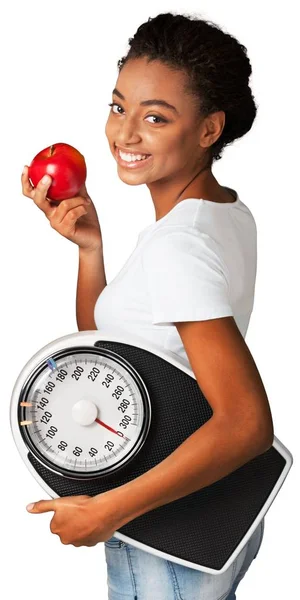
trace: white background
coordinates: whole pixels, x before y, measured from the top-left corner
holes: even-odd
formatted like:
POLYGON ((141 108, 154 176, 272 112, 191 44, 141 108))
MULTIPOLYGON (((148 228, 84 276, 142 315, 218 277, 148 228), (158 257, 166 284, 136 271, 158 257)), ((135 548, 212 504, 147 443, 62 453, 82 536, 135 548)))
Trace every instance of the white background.
POLYGON ((237 594, 239 600, 294 598, 298 587, 299 525, 296 509, 296 482, 299 477, 298 421, 299 417, 299 185, 298 181, 299 97, 296 87, 299 72, 298 27, 295 3, 213 1, 165 2, 161 0, 143 3, 110 2, 100 8, 100 1, 58 1, 44 2, 29 0, 4 4, 0 10, 1 92, 1 282, 2 417, 1 424, 1 551, 4 557, 1 587, 26 600, 52 600, 56 593, 62 598, 106 598, 106 569, 103 542, 93 548, 66 546, 48 529, 53 512, 35 516, 26 512, 25 504, 47 497, 27 469, 17 451, 10 431, 9 406, 12 388, 22 367, 40 348, 57 338, 76 331, 75 302, 78 262, 78 247, 58 234, 31 200, 22 195, 20 180, 23 164, 29 164, 38 151, 53 143, 62 141, 75 146, 84 154, 87 164, 87 188, 96 205, 102 230, 107 281, 111 281, 135 247, 139 231, 156 219, 148 187, 126 185, 118 178, 116 164, 110 152, 104 129, 117 76, 117 60, 128 52, 127 42, 141 23, 160 12, 193 13, 217 23, 247 47, 253 70, 252 89, 259 108, 252 131, 224 151, 223 159, 212 168, 220 184, 235 188, 255 216, 258 230, 258 266, 255 303, 246 339, 262 378, 271 404, 276 435, 294 455, 294 465, 266 517, 265 536, 259 556, 240 585, 237 594))

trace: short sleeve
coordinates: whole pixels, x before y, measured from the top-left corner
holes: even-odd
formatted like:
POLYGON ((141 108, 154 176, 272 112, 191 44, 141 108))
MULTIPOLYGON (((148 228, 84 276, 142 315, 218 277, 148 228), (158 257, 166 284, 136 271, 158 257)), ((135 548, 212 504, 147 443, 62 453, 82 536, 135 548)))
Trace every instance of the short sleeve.
POLYGON ((152 314, 152 325, 167 325, 177 321, 184 321, 205 320, 228 316, 233 316, 229 291, 228 272, 221 255, 219 246, 215 240, 195 227, 179 227, 173 229, 165 227, 159 230, 143 248, 142 257, 142 263, 152 314))

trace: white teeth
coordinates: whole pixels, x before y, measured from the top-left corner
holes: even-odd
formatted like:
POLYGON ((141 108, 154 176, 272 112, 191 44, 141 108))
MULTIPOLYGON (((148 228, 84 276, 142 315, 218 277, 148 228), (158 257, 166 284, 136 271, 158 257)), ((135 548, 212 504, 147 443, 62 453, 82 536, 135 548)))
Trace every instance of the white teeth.
POLYGON ((142 154, 135 155, 130 153, 126 153, 122 152, 119 148, 119 153, 122 159, 126 161, 127 162, 133 162, 139 160, 143 160, 148 157, 146 156, 148 155, 140 155, 142 154))

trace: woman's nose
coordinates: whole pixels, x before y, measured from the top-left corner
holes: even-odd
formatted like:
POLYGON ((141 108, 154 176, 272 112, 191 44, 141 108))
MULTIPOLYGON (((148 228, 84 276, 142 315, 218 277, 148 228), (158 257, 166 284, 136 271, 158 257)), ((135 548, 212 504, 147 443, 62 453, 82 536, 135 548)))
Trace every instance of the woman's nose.
POLYGON ((119 124, 119 129, 118 136, 119 144, 124 146, 124 147, 128 144, 132 144, 140 142, 141 137, 138 131, 138 126, 136 120, 127 118, 123 120, 123 122, 119 124))

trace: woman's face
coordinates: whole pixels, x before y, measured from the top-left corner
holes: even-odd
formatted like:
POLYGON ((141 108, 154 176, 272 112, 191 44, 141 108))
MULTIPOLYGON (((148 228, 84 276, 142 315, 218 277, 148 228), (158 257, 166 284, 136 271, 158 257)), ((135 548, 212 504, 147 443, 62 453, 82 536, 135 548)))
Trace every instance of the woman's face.
POLYGON ((205 150, 199 144, 200 127, 196 104, 191 95, 185 93, 183 87, 186 82, 186 77, 184 73, 172 70, 159 61, 147 62, 147 58, 129 59, 119 74, 112 98, 113 104, 106 124, 105 131, 112 154, 117 161, 117 147, 128 152, 152 155, 144 162, 139 162, 138 168, 132 168, 128 162, 123 166, 118 161, 118 175, 125 183, 136 185, 143 183, 178 181, 184 180, 186 176, 195 171, 195 166, 200 165, 199 160, 205 150), (162 100, 172 105, 174 109, 155 104, 154 99, 162 100), (140 104, 151 100, 147 106, 140 104))

